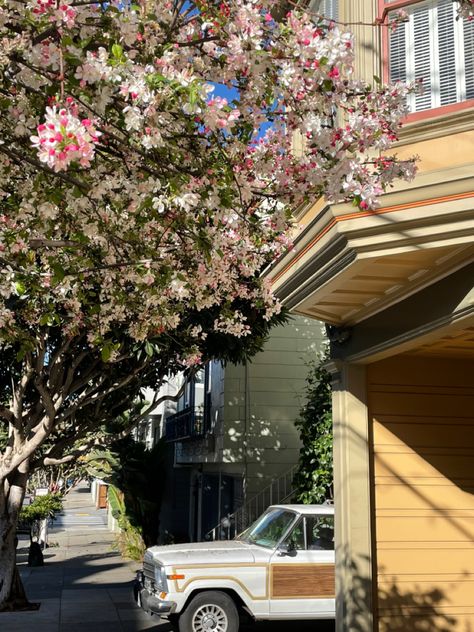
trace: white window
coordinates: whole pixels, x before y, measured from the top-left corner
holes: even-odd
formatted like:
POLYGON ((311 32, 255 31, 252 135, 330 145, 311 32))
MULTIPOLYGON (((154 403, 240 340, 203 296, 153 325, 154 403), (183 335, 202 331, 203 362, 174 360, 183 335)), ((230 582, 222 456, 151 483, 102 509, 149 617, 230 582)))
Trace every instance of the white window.
MULTIPOLYGON (((401 24, 389 35, 389 59, 390 79, 410 82, 421 80, 424 88, 422 94, 410 95, 408 103, 412 113, 463 101, 474 98, 474 21, 457 19, 456 4, 451 0, 429 0, 405 7, 406 11, 409 15, 409 21, 401 24)), ((389 20, 394 17, 394 12, 389 12, 389 20)))
POLYGON ((329 19, 337 20, 338 14, 337 0, 309 0, 308 7, 310 11, 323 15, 329 19))

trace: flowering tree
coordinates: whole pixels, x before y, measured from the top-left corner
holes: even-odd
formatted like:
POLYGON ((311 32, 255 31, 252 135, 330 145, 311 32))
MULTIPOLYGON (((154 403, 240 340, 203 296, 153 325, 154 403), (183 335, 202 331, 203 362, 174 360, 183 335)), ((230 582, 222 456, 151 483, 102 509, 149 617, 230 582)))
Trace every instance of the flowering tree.
POLYGON ((460 18, 465 18, 468 20, 474 20, 474 0, 454 0, 458 6, 458 14, 460 18))
POLYGON ((0 461, 0 608, 8 602, 14 565, 13 543, 16 519, 29 473, 40 462, 59 463, 74 440, 90 433, 111 412, 110 401, 124 405, 145 385, 159 383, 167 371, 192 366, 209 357, 237 358, 252 352, 277 316, 279 307, 259 271, 288 247, 289 208, 323 193, 329 201, 350 201, 361 209, 374 208, 380 193, 398 177, 411 178, 413 165, 383 154, 397 137, 407 88, 401 85, 372 87, 352 78, 353 44, 351 36, 327 21, 295 10, 276 22, 273 0, 139 0, 134 4, 126 0, 2 0, 0 11, 0 201, 0 331, 2 390, 0 417, 8 436, 0 461))

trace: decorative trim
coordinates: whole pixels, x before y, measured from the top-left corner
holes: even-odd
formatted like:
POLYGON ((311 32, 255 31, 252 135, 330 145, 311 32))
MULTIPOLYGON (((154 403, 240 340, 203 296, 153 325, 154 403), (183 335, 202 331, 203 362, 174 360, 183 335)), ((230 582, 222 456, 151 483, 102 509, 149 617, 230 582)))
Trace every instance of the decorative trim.
POLYGON ((417 113, 412 114, 407 117, 404 127, 401 129, 399 141, 395 142, 393 147, 398 147, 464 132, 474 130, 474 100, 471 100, 459 103, 457 108, 450 111, 446 110, 447 106, 423 112, 426 116, 414 118, 417 113), (430 114, 429 118, 426 114, 430 114))
MULTIPOLYGON (((256 596, 252 594, 241 580, 235 577, 230 575, 226 576, 222 575, 220 576, 205 575, 193 577, 184 583, 182 587, 178 587, 175 581, 175 588, 176 592, 181 593, 185 592, 186 588, 192 583, 197 581, 204 580, 208 581, 211 580, 216 581, 220 581, 224 580, 233 582, 239 586, 253 601, 262 601, 270 599, 269 598, 267 589, 264 596, 256 596)), ((265 585, 268 586, 267 580, 265 580, 265 585)), ((268 572, 265 574, 268 575, 268 572)))
POLYGON ((284 296, 294 292, 292 298, 286 302, 286 306, 291 309, 301 302, 300 295, 304 285, 304 294, 310 293, 334 277, 337 273, 341 272, 348 267, 355 261, 356 253, 352 251, 342 254, 342 248, 340 248, 341 254, 338 256, 331 257, 331 248, 328 252, 324 252, 324 261, 310 261, 300 270, 286 281, 277 289, 276 294, 284 296), (335 258, 337 262, 333 265, 330 265, 335 258))
MULTIPOLYGON (((298 252, 288 264, 271 278, 271 282, 274 284, 300 260, 317 243, 335 226, 339 223, 355 219, 382 215, 414 208, 454 201, 464 199, 474 198, 474 191, 470 191, 415 201, 393 205, 370 211, 361 211, 348 213, 332 218, 320 232, 299 252, 298 252)), ((328 205, 325 210, 329 209, 328 205)))
MULTIPOLYGON (((374 357, 387 352, 391 352, 393 348, 403 344, 408 344, 422 337, 428 336, 438 330, 449 326, 474 316, 474 305, 470 305, 453 313, 435 320, 390 339, 346 358, 344 361, 355 364, 364 364, 369 361, 374 362, 384 358, 378 357, 374 357)), ((407 348, 404 352, 409 351, 407 348)))

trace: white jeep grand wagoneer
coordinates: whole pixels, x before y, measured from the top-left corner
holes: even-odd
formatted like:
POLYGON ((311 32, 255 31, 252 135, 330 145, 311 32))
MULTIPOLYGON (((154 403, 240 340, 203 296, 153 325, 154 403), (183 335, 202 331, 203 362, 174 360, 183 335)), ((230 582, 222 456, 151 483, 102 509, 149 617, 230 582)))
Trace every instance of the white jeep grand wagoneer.
POLYGON ((156 546, 146 550, 143 570, 138 573, 135 589, 136 602, 146 611, 168 619, 182 632, 238 632, 240 615, 246 612, 256 620, 301 619, 326 619, 335 617, 334 554, 333 523, 334 509, 326 505, 276 505, 270 507, 254 524, 232 541, 156 546))

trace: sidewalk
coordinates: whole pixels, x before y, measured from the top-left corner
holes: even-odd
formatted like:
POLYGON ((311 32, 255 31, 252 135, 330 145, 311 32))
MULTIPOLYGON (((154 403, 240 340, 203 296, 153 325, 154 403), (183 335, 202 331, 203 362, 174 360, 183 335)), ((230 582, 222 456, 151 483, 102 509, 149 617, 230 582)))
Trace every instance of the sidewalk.
POLYGON ((155 617, 149 617, 134 604, 132 592, 132 584, 138 563, 124 561, 112 548, 114 536, 104 528, 103 512, 96 510, 85 487, 80 487, 66 496, 64 515, 60 517, 59 526, 51 530, 49 537, 50 545, 56 543, 60 546, 50 546, 44 553, 45 563, 43 567, 31 568, 27 566, 27 541, 20 541, 18 551, 19 567, 29 601, 41 603, 40 610, 33 612, 0 613, 0 632, 143 632, 170 632, 171 626, 155 617))

